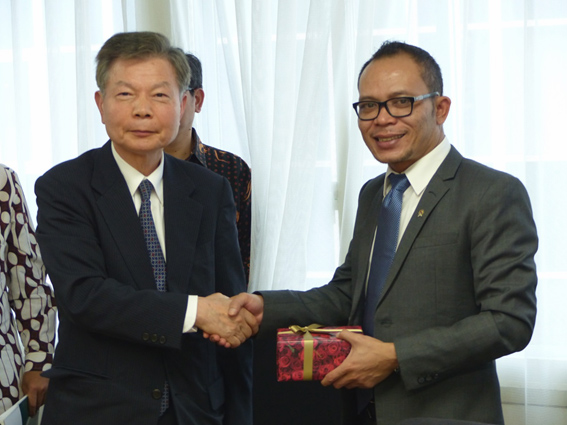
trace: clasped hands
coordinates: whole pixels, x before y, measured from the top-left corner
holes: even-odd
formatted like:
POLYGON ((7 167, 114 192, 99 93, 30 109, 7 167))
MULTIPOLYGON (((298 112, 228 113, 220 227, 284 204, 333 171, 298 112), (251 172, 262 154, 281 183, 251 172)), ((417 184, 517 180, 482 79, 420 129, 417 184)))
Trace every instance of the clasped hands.
POLYGON ((227 348, 235 348, 242 344, 244 341, 257 333, 263 316, 263 298, 260 296, 246 293, 242 293, 232 298, 219 293, 216 293, 206 297, 199 297, 198 302, 197 315, 195 323, 196 327, 202 331, 204 337, 218 344, 227 348))

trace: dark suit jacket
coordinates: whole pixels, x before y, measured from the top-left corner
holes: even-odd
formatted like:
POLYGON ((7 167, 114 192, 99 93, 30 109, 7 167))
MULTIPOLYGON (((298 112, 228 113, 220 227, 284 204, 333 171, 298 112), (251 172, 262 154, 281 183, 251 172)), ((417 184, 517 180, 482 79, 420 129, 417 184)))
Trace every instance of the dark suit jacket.
MULTIPOLYGON (((516 178, 464 158, 453 148, 431 180, 411 219, 400 243, 375 315, 375 338, 395 344, 401 372, 393 374, 374 388, 378 425, 395 424, 405 418, 418 417, 454 418, 493 423, 503 423, 498 380, 494 360, 525 347, 531 338, 536 316, 535 290, 537 281, 534 258, 537 248, 537 236, 527 191, 516 178)), ((365 285, 371 247, 383 193, 384 174, 368 182, 361 191, 353 238, 344 264, 340 266, 329 284, 306 292, 283 291, 262 293, 265 299, 265 311, 261 332, 272 332, 274 328, 297 324, 319 323, 324 325, 361 324, 365 285)))
POLYGON ((157 424, 159 410, 159 392, 168 381, 176 414, 180 424, 251 424, 251 346, 247 344, 233 351, 221 348, 204 339, 200 333, 182 334, 188 294, 203 296, 218 292, 231 295, 245 290, 245 280, 238 246, 231 189, 227 180, 201 167, 165 155, 164 174, 164 210, 168 293, 156 291, 151 265, 137 214, 125 181, 113 157, 110 142, 101 148, 92 150, 75 159, 56 166, 36 181, 38 209, 38 237, 48 273, 53 283, 59 306, 59 340, 52 369, 45 375, 51 378, 43 424, 157 424))

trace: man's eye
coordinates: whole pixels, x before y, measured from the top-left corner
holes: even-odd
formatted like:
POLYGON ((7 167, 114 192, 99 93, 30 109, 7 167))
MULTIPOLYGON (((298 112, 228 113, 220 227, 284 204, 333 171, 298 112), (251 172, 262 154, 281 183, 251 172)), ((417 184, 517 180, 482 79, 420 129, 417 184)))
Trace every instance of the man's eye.
POLYGON ((359 109, 362 110, 366 110, 373 109, 377 107, 377 103, 375 102, 367 102, 359 104, 359 109))
POLYGON ((156 93, 156 95, 155 96, 159 98, 163 98, 168 97, 166 93, 156 93))
POLYGON ((400 107, 409 106, 409 105, 411 102, 409 98, 394 98, 396 99, 391 99, 391 104, 392 102, 393 106, 400 107))

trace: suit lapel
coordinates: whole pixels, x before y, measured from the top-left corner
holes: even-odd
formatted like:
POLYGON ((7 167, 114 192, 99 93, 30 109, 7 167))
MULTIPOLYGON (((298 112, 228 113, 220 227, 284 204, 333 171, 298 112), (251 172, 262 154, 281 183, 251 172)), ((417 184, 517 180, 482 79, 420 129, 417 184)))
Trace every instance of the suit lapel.
POLYGON ((453 146, 450 152, 433 176, 424 193, 404 233, 397 250, 391 267, 383 289, 383 295, 378 304, 379 305, 385 297, 389 289, 394 282, 403 264, 422 228, 438 204, 450 188, 447 182, 455 177, 458 168, 463 158, 453 146))
POLYGON ((194 261, 196 247, 202 218, 203 206, 192 198, 195 187, 190 177, 181 163, 165 154, 164 179, 164 211, 167 264, 167 278, 168 292, 197 293, 196 288, 189 288, 189 283, 194 261))
POLYGON ((155 289, 152 269, 138 217, 127 185, 112 155, 110 141, 100 149, 100 154, 97 158, 94 166, 92 182, 93 189, 98 195, 97 206, 120 253, 138 289, 155 289))
POLYGON ((377 189, 374 196, 370 201, 370 205, 367 212, 361 216, 367 217, 361 227, 361 236, 360 253, 358 257, 358 263, 353 265, 357 270, 361 271, 358 275, 357 283, 355 287, 353 296, 354 304, 358 306, 355 310, 355 314, 362 315, 364 303, 367 277, 370 264, 370 256, 373 242, 381 205, 383 198, 383 186, 385 177, 383 174, 376 183, 377 189))

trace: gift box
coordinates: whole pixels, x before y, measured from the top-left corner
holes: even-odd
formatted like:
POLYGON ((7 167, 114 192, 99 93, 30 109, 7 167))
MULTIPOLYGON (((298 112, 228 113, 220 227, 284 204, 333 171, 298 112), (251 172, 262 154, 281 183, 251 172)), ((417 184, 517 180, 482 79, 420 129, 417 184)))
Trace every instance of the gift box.
POLYGON ((277 360, 277 381, 299 381, 322 380, 325 375, 341 364, 350 352, 351 346, 347 341, 341 340, 336 336, 343 330, 347 330, 362 333, 361 326, 324 327, 314 324, 306 327, 294 326, 278 329, 276 354, 277 360))

